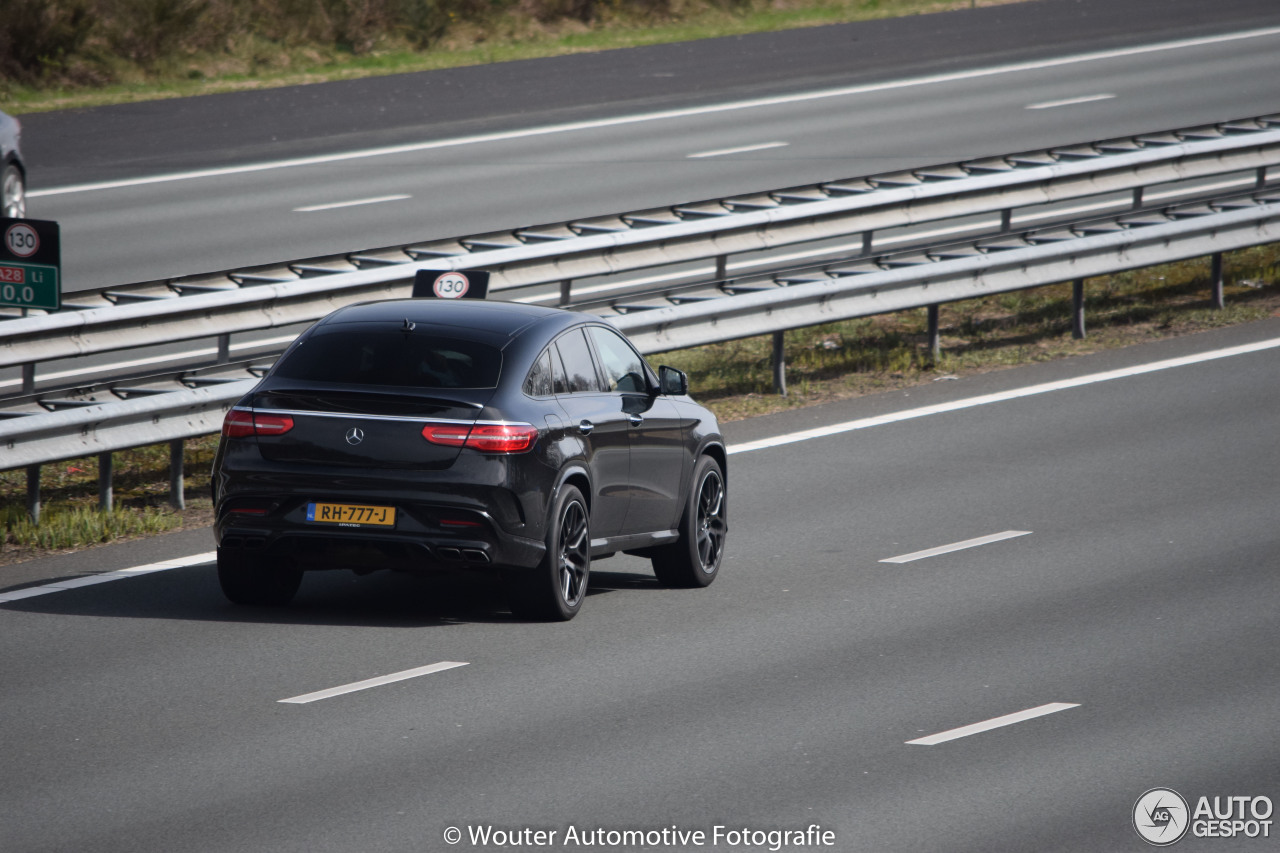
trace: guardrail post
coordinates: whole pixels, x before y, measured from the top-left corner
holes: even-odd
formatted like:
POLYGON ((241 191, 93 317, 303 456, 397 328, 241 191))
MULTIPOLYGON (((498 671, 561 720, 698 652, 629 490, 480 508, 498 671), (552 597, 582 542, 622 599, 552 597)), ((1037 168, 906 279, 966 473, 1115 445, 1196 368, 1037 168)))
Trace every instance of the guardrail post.
POLYGON ((1078 279, 1073 282, 1073 315, 1072 334, 1074 339, 1084 339, 1086 335, 1084 299, 1084 279, 1078 279))
POLYGON ((113 474, 113 453, 107 452, 99 455, 98 473, 99 485, 99 506, 102 511, 107 512, 111 511, 113 507, 113 488, 112 484, 113 474))
POLYGON ((1212 283, 1212 303, 1215 308, 1220 309, 1225 308, 1223 254, 1219 252, 1212 255, 1211 275, 1212 283))
POLYGON ((41 485, 40 481, 41 469, 40 465, 27 466, 26 473, 27 486, 26 507, 28 516, 33 524, 39 524, 41 509, 41 485))
POLYGON ((1267 181, 1268 166, 1262 166, 1257 169, 1256 188, 1260 189, 1264 187, 1267 181))
POLYGON ((566 280, 560 281, 560 286, 559 307, 564 308, 570 305, 571 301, 571 290, 572 280, 566 280))
POLYGON ((230 362, 230 333, 225 333, 218 336, 217 351, 217 364, 226 364, 230 362))
POLYGON ((171 508, 182 511, 185 507, 184 484, 184 442, 181 438, 169 442, 170 454, 170 495, 169 500, 171 508))
POLYGON ((27 394, 34 393, 35 377, 35 373, 36 363, 28 363, 22 365, 21 383, 22 393, 27 394))
POLYGON ((940 358, 939 304, 932 304, 927 307, 928 327, 928 344, 931 360, 935 362, 940 358))
POLYGON ((715 270, 715 281, 720 282, 727 280, 727 255, 718 255, 715 260, 716 265, 715 270))
POLYGON ((861 255, 868 256, 872 253, 873 235, 873 231, 867 231, 863 232, 862 245, 862 250, 861 255))
POLYGON ((1133 195, 1132 208, 1135 210, 1141 209, 1143 202, 1144 188, 1138 187, 1133 190, 1133 195))
POLYGON ((772 363, 774 390, 779 396, 787 397, 786 378, 785 349, 785 331, 773 332, 773 346, 772 363))
POLYGON ((1012 228, 1012 209, 1007 208, 1001 211, 1001 221, 1000 230, 1003 232, 1009 232, 1012 228))

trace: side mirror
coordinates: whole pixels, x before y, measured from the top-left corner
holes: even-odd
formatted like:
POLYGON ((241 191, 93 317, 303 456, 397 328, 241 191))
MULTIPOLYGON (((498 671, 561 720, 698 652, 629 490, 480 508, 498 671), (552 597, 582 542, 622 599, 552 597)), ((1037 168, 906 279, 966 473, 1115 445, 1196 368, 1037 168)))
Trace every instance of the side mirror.
POLYGON ((688 394, 688 377, 683 371, 664 365, 659 367, 659 378, 660 390, 664 395, 673 396, 684 396, 688 394))

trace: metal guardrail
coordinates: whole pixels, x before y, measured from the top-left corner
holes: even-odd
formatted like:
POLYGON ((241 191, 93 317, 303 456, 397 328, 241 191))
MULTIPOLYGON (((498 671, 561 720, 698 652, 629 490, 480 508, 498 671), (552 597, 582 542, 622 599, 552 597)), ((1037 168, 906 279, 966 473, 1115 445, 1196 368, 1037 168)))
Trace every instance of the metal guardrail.
POLYGON ((0 325, 0 367, 24 366, 27 391, 35 385, 34 364, 50 360, 309 322, 348 302, 400 295, 418 269, 486 269, 494 273, 489 288, 493 293, 716 257, 722 270, 728 256, 843 236, 861 235, 865 255, 875 254, 874 235, 880 231, 973 214, 999 212, 1006 227, 1017 209, 1116 192, 1133 192, 1133 207, 1140 209, 1143 191, 1154 185, 1235 172, 1256 171, 1258 187, 1266 183, 1267 169, 1280 164, 1280 116, 968 162, 602 218, 349 255, 346 271, 306 262, 221 274, 221 286, 207 277, 170 281, 168 298, 137 288, 112 291, 119 305, 11 320, 0 325))
POLYGON ((130 448, 164 443, 219 432, 226 409, 257 383, 257 378, 133 399, 115 400, 94 405, 0 421, 0 448, 4 469, 32 466, 63 459, 94 455, 130 448))
MULTIPOLYGON (((868 179, 861 194, 793 205, 784 200, 790 190, 769 194, 775 207, 579 237, 436 257, 288 282, 0 322, 0 364, 21 364, 75 353, 102 352, 166 340, 177 341, 285 325, 319 317, 346 302, 400 295, 417 268, 497 268, 501 289, 514 290, 518 276, 553 281, 572 268, 644 266, 698 257, 722 259, 730 251, 862 233, 864 247, 873 248, 873 226, 971 214, 968 202, 984 211, 1008 211, 1014 198, 1030 205, 1132 189, 1135 205, 1149 182, 1254 170, 1260 191, 1217 204, 1150 210, 1020 234, 1002 233, 877 265, 874 252, 818 269, 799 284, 786 278, 776 286, 627 313, 611 319, 646 353, 919 307, 1280 241, 1280 189, 1266 189, 1267 168, 1280 158, 1280 119, 1269 118, 1182 133, 1192 142, 1168 134, 1135 138, 1126 154, 1102 154, 1122 143, 1096 144, 1050 165, 1014 166, 1036 157, 1001 158, 1008 168, 973 178, 982 169, 968 163, 970 177, 931 178, 938 170, 915 170, 911 187, 893 186, 886 176, 868 179)), ((0 468, 32 467, 56 460, 184 439, 217 431, 224 411, 257 381, 242 379, 177 391, 0 420, 0 468)))
MULTIPOLYGON (((1280 188, 1273 196, 1235 200, 1227 210, 1174 211, 1172 216, 1148 216, 1113 229, 1067 238, 1049 232, 1031 235, 1019 244, 949 255, 894 269, 832 276, 828 280, 632 313, 611 319, 645 354, 862 316, 892 312, 1202 256, 1280 240, 1280 188)), ((114 401, 75 409, 0 421, 0 445, 6 469, 216 433, 225 410, 255 385, 257 379, 245 379, 132 400, 114 401)))
POLYGON ((1041 240, 1005 240, 998 248, 976 249, 967 257, 923 256, 914 264, 877 272, 855 271, 812 282, 734 297, 633 313, 612 320, 644 352, 659 352, 847 319, 928 306, 1209 255, 1280 240, 1280 193, 1277 189, 1274 198, 1239 200, 1235 209, 1216 212, 1207 209, 1163 222, 1151 217, 1075 237, 1040 235, 1041 240))

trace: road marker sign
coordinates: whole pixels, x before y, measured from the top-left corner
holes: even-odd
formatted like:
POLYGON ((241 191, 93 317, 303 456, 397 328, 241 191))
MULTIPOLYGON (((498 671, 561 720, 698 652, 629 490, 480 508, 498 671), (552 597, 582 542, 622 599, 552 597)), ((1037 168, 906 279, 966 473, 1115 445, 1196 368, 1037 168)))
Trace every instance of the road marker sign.
POLYGON ((37 308, 52 311, 60 310, 61 304, 60 247, 58 223, 50 221, 0 218, 0 232, 4 233, 0 245, 0 307, 37 308))

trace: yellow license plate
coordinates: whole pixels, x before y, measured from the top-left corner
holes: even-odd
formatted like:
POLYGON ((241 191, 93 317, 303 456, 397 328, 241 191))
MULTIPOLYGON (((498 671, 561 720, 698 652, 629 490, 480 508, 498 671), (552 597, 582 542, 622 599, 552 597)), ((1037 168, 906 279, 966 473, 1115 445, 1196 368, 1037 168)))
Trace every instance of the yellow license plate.
POLYGON ((346 526, 376 526, 383 527, 394 526, 396 512, 394 507, 326 503, 308 503, 306 518, 308 522, 346 526))

